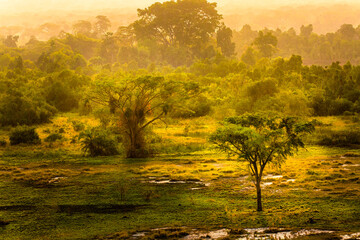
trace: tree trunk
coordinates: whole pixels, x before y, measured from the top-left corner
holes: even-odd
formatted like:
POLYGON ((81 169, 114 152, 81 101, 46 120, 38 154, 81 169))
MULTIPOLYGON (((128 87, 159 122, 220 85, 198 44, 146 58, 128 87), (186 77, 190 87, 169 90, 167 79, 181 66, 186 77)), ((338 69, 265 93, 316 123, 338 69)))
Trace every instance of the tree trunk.
POLYGON ((137 152, 136 149, 136 138, 135 134, 131 134, 130 139, 129 138, 130 142, 127 150, 127 158, 135 158, 137 157, 136 152, 137 152))
POLYGON ((260 179, 258 178, 256 179, 256 183, 257 199, 257 211, 262 211, 262 207, 261 192, 260 179))

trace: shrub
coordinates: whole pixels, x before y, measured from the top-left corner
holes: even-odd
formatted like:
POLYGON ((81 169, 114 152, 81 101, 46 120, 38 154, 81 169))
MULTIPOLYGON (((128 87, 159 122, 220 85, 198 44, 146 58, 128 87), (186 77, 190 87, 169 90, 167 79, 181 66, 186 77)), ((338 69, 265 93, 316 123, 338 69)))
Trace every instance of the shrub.
POLYGON ((63 136, 61 134, 57 133, 53 133, 49 135, 43 140, 46 142, 54 142, 58 140, 62 140, 63 138, 63 136))
POLYGON ((353 146, 354 145, 360 145, 360 133, 357 129, 337 131, 326 129, 324 129, 317 133, 317 135, 318 139, 317 144, 327 146, 349 147, 353 146))
POLYGON ((21 126, 16 128, 11 132, 10 137, 10 144, 13 145, 17 145, 22 143, 27 144, 40 144, 41 142, 39 136, 35 130, 35 128, 33 128, 25 126, 21 126))
POLYGON ((197 96, 199 97, 192 98, 182 103, 182 108, 176 109, 172 114, 173 117, 178 118, 189 118, 200 117, 208 115, 211 111, 212 102, 206 97, 204 96, 197 96))
POLYGON ((12 95, 8 95, 0 99, 0 125, 3 126, 31 125, 45 123, 49 122, 50 118, 56 113, 56 109, 44 102, 40 100, 39 101, 30 99, 19 94, 13 93, 12 95))
POLYGON ((85 128, 85 124, 79 121, 72 121, 72 123, 74 130, 78 132, 84 130, 85 128))
POLYGON ((96 156, 108 156, 115 155, 119 154, 119 152, 116 145, 116 141, 114 138, 110 137, 112 135, 107 131, 105 131, 98 128, 92 128, 94 129, 84 131, 79 135, 79 139, 82 139, 81 143, 83 147, 82 148, 85 154, 86 154, 93 157, 96 156))
POLYGON ((64 86, 66 85, 59 81, 54 83, 53 83, 48 90, 47 96, 46 97, 46 101, 60 111, 65 112, 67 112, 73 109, 78 107, 78 103, 79 103, 78 97, 75 93, 70 86, 64 86))

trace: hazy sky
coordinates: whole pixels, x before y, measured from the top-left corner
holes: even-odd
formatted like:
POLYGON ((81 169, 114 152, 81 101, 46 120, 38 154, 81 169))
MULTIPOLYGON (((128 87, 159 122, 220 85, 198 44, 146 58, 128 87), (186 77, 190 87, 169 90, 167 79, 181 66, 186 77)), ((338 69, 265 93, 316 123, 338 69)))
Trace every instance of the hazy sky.
MULTIPOLYGON (((137 8, 143 8, 150 5, 158 1, 154 0, 0 0, 0 12, 24 12, 54 9, 63 10, 87 10, 111 8, 122 8, 127 7, 136 9, 137 8)), ((249 0, 208 0, 211 2, 217 1, 219 8, 224 8, 233 5, 245 7, 265 6, 276 7, 283 5, 293 5, 316 4, 327 4, 346 3, 351 4, 360 2, 359 0, 249 0)))

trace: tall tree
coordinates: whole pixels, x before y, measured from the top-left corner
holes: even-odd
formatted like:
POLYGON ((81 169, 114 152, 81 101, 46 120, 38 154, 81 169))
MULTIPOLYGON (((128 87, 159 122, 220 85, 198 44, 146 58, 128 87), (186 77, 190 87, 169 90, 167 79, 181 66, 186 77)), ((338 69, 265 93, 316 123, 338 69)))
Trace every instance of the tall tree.
POLYGON ((98 37, 103 35, 110 29, 111 25, 111 23, 107 16, 99 15, 96 17, 96 21, 94 25, 94 30, 98 37))
POLYGON ((257 193, 257 211, 262 211, 261 188, 261 182, 265 167, 271 163, 279 165, 283 163, 287 157, 292 155, 297 151, 299 147, 305 147, 302 138, 303 134, 311 132, 314 128, 311 123, 301 123, 294 118, 288 117, 268 117, 256 114, 246 115, 238 117, 233 117, 225 119, 222 127, 218 128, 216 132, 211 135, 210 141, 216 144, 220 150, 224 151, 231 155, 237 156, 239 160, 247 162, 257 193))
POLYGON ((217 46, 220 47, 223 54, 224 55, 228 57, 235 55, 235 43, 232 42, 232 30, 224 25, 222 25, 217 32, 217 46))
POLYGON ((145 143, 145 129, 155 122, 163 118, 168 113, 171 99, 172 85, 170 82, 165 82, 163 77, 144 76, 146 77, 119 79, 114 81, 113 79, 99 79, 89 95, 90 99, 95 102, 109 107, 110 111, 118 116, 118 124, 124 135, 125 140, 126 153, 128 158, 146 157, 148 154, 145 143))
POLYGON ((15 35, 16 36, 10 35, 9 34, 6 38, 6 39, 3 40, 4 45, 11 48, 15 48, 17 47, 17 43, 19 38, 19 36, 15 35))
POLYGON ((271 57, 273 54, 275 52, 278 41, 276 37, 271 34, 273 33, 269 32, 265 33, 265 35, 263 31, 260 31, 258 37, 254 40, 253 45, 255 45, 258 49, 264 58, 265 57, 271 57))
POLYGON ((343 24, 337 32, 338 33, 340 33, 345 39, 350 40, 354 38, 357 34, 355 29, 352 24, 343 24))
POLYGON ((306 26, 302 25, 300 28, 300 35, 305 37, 307 38, 312 34, 313 30, 313 26, 314 25, 310 24, 306 26))
POLYGON ((81 20, 79 21, 73 25, 73 32, 76 34, 82 34, 86 36, 91 36, 92 29, 92 25, 89 21, 81 20))
POLYGON ((134 29, 138 39, 151 39, 166 47, 175 46, 186 47, 193 50, 193 52, 207 43, 219 25, 219 21, 221 18, 216 9, 216 3, 210 3, 205 0, 178 0, 176 1, 167 1, 163 3, 158 2, 145 9, 138 9, 138 15, 140 19, 134 22, 134 29))

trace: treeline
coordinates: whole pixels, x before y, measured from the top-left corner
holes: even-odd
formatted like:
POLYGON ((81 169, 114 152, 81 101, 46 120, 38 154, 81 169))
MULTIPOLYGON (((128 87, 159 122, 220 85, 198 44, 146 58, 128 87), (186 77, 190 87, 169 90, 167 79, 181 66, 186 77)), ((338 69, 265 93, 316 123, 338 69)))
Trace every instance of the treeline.
MULTIPOLYGON (((273 30, 266 28, 260 31, 253 31, 250 25, 244 25, 240 31, 231 30, 222 23, 222 16, 216 11, 216 4, 211 4, 205 1, 196 1, 186 0, 173 3, 154 4, 147 8, 138 11, 138 19, 129 25, 118 27, 116 31, 110 31, 116 28, 106 16, 100 15, 90 20, 80 20, 71 25, 66 24, 62 26, 58 24, 44 23, 36 30, 24 47, 34 44, 37 40, 52 37, 60 40, 74 51, 83 55, 88 60, 92 59, 92 63, 105 62, 110 64, 119 63, 126 63, 136 67, 145 67, 151 63, 162 64, 176 66, 192 64, 196 59, 209 58, 221 53, 227 56, 235 56, 252 64, 261 57, 278 56, 287 58, 294 54, 302 56, 305 65, 320 65, 324 66, 338 61, 343 64, 349 61, 354 64, 360 63, 360 27, 349 24, 343 24, 336 32, 324 34, 314 33, 312 24, 303 26, 298 29, 291 28, 285 31, 279 29, 273 30), (265 36, 273 48, 271 52, 264 53, 259 47, 258 38, 265 36), (256 60, 248 60, 249 56, 256 60)), ((6 32, 20 32, 22 38, 29 38, 29 33, 24 31, 20 26, 11 31, 4 31, 0 41, 4 46, 14 48, 19 45, 19 36, 6 34, 6 32)), ((119 19, 112 15, 118 24, 119 19)))
MULTIPOLYGON (((139 19, 129 26, 120 28, 114 33, 107 32, 111 24, 106 16, 98 16, 96 25, 82 20, 73 26, 76 34, 65 33, 48 41, 39 41, 34 37, 25 46, 17 47, 17 37, 9 36, 0 43, 0 126, 32 125, 47 122, 57 112, 77 111, 83 114, 99 111, 112 112, 110 96, 104 91, 103 96, 108 105, 103 109, 92 100, 94 91, 109 81, 115 84, 124 84, 131 79, 152 76, 169 84, 151 85, 151 91, 167 92, 171 102, 181 102, 181 106, 166 105, 166 115, 176 118, 189 118, 209 115, 219 119, 231 115, 259 111, 272 111, 292 115, 323 116, 327 115, 358 114, 360 110, 360 66, 335 62, 327 66, 315 65, 304 65, 301 56, 280 57, 279 47, 288 42, 283 39, 290 34, 268 31, 254 32, 247 26, 239 33, 234 33, 221 22, 221 17, 216 10, 216 5, 205 0, 182 0, 184 1, 157 3, 139 11, 139 19), (243 42, 244 52, 240 58, 235 58, 235 45, 232 40, 243 42), (176 93, 168 93, 169 87, 176 89, 176 93)), ((313 33, 310 25, 302 28, 300 35, 293 34, 294 38, 305 42, 324 38, 313 33)), ((358 38, 357 31, 351 38, 344 29, 352 29, 345 25, 334 35, 334 39, 344 39, 350 37, 347 41, 356 43, 358 38)), ((294 50, 289 48, 285 56, 294 50)), ((294 47, 302 44, 291 43, 294 47)))
POLYGON ((273 30, 265 29, 261 31, 253 31, 249 25, 244 25, 240 31, 234 31, 233 36, 233 40, 236 45, 236 49, 238 56, 246 59, 246 57, 250 52, 258 58, 265 56, 261 50, 256 51, 256 39, 263 35, 267 35, 272 37, 277 40, 273 40, 271 43, 274 49, 272 56, 290 57, 293 54, 302 56, 305 64, 308 65, 329 65, 333 62, 339 61, 344 64, 348 61, 355 63, 360 63, 360 26, 356 27, 350 24, 343 24, 335 33, 317 34, 313 32, 313 26, 311 25, 301 26, 297 33, 294 28, 291 28, 286 31, 282 31, 279 29, 273 30))

